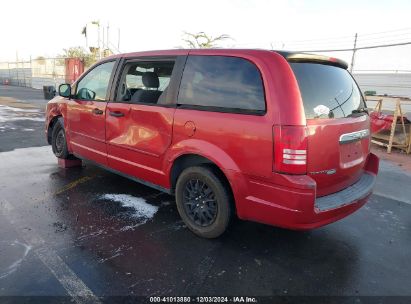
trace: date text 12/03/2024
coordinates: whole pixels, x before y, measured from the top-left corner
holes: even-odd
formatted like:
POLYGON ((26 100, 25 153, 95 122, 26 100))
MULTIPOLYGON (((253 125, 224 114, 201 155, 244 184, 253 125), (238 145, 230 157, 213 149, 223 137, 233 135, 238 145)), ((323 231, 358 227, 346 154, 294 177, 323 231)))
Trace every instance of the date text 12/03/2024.
POLYGON ((204 297, 199 296, 195 297, 150 297, 149 299, 150 303, 258 303, 257 299, 254 297, 235 296, 231 297, 209 297, 211 296, 204 297))

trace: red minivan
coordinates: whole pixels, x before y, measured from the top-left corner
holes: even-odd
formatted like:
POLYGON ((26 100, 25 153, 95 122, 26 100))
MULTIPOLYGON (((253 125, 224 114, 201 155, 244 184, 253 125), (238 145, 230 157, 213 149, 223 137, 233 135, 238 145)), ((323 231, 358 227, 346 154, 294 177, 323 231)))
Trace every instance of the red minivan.
POLYGON ((179 213, 186 225, 199 236, 213 238, 222 234, 233 217, 293 229, 310 229, 325 225, 347 216, 365 204, 372 191, 378 170, 379 160, 370 150, 370 121, 360 89, 348 71, 346 63, 334 58, 309 54, 262 50, 216 49, 177 50, 141 52, 117 55, 103 59, 88 70, 72 85, 64 84, 59 87, 59 96, 50 101, 47 106, 46 129, 47 138, 58 158, 81 158, 142 183, 174 195, 179 213))

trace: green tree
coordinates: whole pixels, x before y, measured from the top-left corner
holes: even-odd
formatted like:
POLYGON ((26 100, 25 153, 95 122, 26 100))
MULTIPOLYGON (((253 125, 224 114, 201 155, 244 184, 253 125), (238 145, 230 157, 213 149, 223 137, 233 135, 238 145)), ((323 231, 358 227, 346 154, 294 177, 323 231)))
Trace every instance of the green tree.
POLYGON ((39 56, 35 58, 35 62, 36 60, 38 64, 44 65, 46 62, 46 58, 42 56, 39 56))
POLYGON ((63 49, 63 54, 60 54, 59 57, 66 58, 80 58, 84 63, 85 67, 89 67, 94 63, 97 61, 96 53, 95 52, 91 53, 87 52, 83 47, 78 46, 76 47, 71 47, 67 49, 63 49))
POLYGON ((210 48, 217 47, 219 42, 224 40, 231 39, 232 39, 229 35, 223 34, 219 36, 215 37, 208 35, 204 32, 193 33, 185 32, 184 31, 184 36, 183 40, 187 47, 192 48, 210 48))

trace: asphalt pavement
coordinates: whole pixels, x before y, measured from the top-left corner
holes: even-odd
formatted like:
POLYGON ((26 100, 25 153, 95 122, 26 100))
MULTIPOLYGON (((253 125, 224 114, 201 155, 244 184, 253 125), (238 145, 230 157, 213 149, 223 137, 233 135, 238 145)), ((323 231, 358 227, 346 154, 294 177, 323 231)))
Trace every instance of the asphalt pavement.
MULTIPOLYGON (((192 296, 191 301, 198 302, 197 296, 229 296, 232 303, 235 296, 258 297, 259 302, 276 303, 304 302, 407 303, 411 300, 411 206, 407 200, 410 196, 411 175, 388 162, 383 162, 375 193, 364 207, 352 215, 336 223, 309 232, 295 232, 256 223, 237 220, 223 236, 214 240, 201 239, 192 234, 180 220, 172 197, 86 163, 80 168, 60 169, 49 145, 45 146, 44 138, 28 143, 23 141, 15 142, 7 130, 0 134, 0 303, 10 303, 28 300, 41 303, 57 300, 69 303, 114 302, 126 302, 129 295, 135 301, 148 300, 150 296, 192 296)), ((0 127, 12 123, 18 126, 15 131, 23 140, 40 131, 24 131, 23 121, 2 119, 0 127)), ((16 87, 6 93, 12 95, 13 89, 19 92, 13 98, 22 100, 29 91, 22 93, 16 87)), ((31 103, 41 110, 46 101, 39 99, 31 103)), ((0 86, 0 97, 6 94, 0 86)))
POLYGON ((47 101, 43 97, 43 92, 40 90, 35 90, 30 88, 0 85, 0 152, 9 151, 18 148, 40 146, 47 145, 44 134, 44 114, 47 101))

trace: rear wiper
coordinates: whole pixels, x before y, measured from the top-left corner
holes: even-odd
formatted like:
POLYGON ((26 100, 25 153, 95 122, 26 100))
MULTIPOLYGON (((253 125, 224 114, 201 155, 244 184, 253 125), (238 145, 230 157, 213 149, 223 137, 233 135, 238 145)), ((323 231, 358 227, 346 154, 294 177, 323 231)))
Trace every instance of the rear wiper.
POLYGON ((364 113, 368 114, 368 110, 365 108, 361 108, 359 109, 353 110, 349 116, 348 114, 348 117, 353 116, 356 114, 360 114, 364 113))

